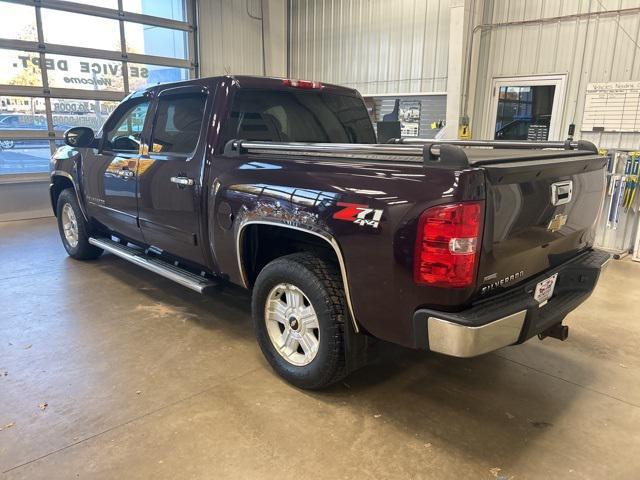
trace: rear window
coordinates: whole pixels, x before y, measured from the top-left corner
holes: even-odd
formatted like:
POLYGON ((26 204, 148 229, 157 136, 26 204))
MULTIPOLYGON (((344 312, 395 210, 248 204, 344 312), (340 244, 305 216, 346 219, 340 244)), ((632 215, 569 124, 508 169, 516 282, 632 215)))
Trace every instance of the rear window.
POLYGON ((234 99, 231 115, 225 130, 225 143, 232 138, 257 141, 292 142, 363 143, 375 143, 375 135, 365 106, 360 98, 342 95, 330 94, 314 91, 293 91, 239 90, 234 99))

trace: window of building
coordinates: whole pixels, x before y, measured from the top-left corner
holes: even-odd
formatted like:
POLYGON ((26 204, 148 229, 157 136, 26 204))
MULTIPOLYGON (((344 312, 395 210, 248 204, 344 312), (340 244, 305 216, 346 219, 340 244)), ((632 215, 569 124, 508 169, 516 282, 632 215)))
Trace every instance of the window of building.
MULTIPOLYGON (((188 22, 196 16, 190 10, 194 4, 185 0, 99 0, 41 3, 26 0, 0 1, 0 10, 3 14, 3 28, 0 32, 0 174, 43 173, 48 172, 50 155, 61 143, 65 129, 75 126, 85 126, 98 130, 118 104, 128 93, 157 83, 184 80, 197 76, 195 54, 190 49, 195 25, 188 22)), ((134 129, 140 127, 132 118, 124 127, 134 129)))

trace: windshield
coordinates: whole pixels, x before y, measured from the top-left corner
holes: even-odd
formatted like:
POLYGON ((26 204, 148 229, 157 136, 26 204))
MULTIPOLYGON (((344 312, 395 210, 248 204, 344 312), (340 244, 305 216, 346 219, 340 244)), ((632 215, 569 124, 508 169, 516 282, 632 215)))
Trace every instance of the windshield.
POLYGON ((363 143, 376 143, 375 136, 365 105, 359 97, 324 93, 320 91, 278 91, 241 89, 236 93, 231 114, 226 126, 223 144, 232 138, 257 141, 292 142, 363 143))

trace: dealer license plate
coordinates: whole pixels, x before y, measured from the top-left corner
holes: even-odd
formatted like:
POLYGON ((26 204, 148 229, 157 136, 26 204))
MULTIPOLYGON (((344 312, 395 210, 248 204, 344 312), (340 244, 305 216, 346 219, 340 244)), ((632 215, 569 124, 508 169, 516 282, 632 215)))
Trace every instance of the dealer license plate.
POLYGON ((538 302, 540 307, 544 306, 553 295, 554 289, 558 274, 556 273, 550 277, 538 283, 536 287, 534 295, 534 299, 538 302))

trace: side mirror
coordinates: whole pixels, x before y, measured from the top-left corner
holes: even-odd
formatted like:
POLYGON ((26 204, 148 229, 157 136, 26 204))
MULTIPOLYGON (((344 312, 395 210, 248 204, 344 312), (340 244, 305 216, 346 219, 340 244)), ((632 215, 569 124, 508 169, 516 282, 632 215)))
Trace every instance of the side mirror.
POLYGON ((95 142, 95 137, 94 133, 92 129, 87 127, 73 127, 64 132, 64 140, 66 144, 72 147, 77 148, 89 148, 94 146, 95 142))

